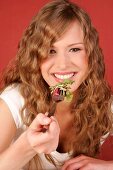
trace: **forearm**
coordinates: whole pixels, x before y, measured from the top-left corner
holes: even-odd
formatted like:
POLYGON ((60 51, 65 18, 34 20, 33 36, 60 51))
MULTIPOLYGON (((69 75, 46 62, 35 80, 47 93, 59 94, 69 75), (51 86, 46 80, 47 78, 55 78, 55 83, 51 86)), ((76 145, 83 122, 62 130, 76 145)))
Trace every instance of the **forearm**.
POLYGON ((26 133, 25 131, 16 142, 11 145, 8 149, 1 154, 0 155, 0 170, 8 170, 10 166, 10 170, 18 170, 28 163, 30 159, 31 160, 34 157, 36 153, 30 146, 30 145, 27 140, 26 133))
POLYGON ((109 170, 113 170, 113 161, 108 161, 108 168, 109 170))

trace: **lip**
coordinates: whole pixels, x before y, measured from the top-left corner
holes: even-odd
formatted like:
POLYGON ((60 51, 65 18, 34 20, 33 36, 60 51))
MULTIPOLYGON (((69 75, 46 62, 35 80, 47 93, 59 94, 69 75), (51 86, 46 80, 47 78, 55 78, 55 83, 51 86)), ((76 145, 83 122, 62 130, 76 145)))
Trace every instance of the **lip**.
POLYGON ((72 80, 73 78, 77 73, 78 72, 56 72, 51 74, 53 75, 53 76, 56 82, 61 82, 65 80, 66 79, 61 79, 55 76, 55 74, 62 75, 66 75, 73 74, 73 76, 69 78, 68 79, 72 80))
POLYGON ((62 75, 66 75, 74 73, 75 74, 77 72, 72 71, 74 72, 56 72, 52 73, 53 75, 57 74, 62 75))

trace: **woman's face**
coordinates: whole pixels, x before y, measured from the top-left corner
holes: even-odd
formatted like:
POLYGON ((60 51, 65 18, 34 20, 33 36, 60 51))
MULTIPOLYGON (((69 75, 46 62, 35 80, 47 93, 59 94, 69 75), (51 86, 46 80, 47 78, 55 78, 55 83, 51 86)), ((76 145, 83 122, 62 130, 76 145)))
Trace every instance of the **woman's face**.
POLYGON ((77 90, 77 89, 86 78, 88 70, 88 58, 86 54, 85 47, 83 41, 83 33, 79 24, 76 20, 69 28, 61 38, 53 44, 54 45, 50 48, 48 56, 41 65, 41 72, 44 79, 50 87, 51 86, 56 85, 56 84, 65 80, 65 79, 69 79, 74 81, 74 82, 71 86, 71 91, 73 92, 77 90))

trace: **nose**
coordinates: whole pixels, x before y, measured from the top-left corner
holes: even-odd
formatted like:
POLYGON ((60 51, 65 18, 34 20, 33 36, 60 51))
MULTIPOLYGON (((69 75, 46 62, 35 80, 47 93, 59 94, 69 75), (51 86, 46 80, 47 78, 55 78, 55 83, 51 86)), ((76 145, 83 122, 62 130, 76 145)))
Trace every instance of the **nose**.
POLYGON ((70 62, 69 56, 64 52, 59 52, 56 57, 55 62, 55 63, 59 69, 60 68, 61 70, 65 70, 68 66, 70 62))

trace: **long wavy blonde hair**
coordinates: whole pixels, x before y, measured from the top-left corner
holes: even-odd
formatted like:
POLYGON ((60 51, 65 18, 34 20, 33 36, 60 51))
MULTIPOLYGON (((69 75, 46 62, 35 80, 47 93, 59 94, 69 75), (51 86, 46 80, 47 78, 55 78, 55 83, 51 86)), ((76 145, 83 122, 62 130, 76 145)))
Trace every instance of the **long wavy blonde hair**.
POLYGON ((25 124, 29 126, 38 113, 41 112, 45 113, 49 109, 51 101, 51 97, 48 84, 44 80, 41 75, 40 66, 43 60, 48 57, 48 52, 52 44, 60 38, 74 21, 78 21, 79 22, 84 34, 84 42, 86 51, 88 58, 88 63, 89 71, 86 80, 82 83, 78 89, 79 93, 76 106, 74 100, 72 106, 72 112, 74 116, 73 126, 75 137, 74 135, 71 142, 73 153, 72 157, 82 154, 95 157, 98 154, 100 146, 100 138, 104 135, 111 131, 112 127, 113 120, 111 110, 111 90, 104 78, 105 74, 105 68, 102 50, 99 46, 99 41, 98 34, 91 22, 91 20, 87 13, 77 5, 73 3, 66 0, 55 0, 45 5, 33 19, 28 27, 25 32, 19 44, 17 55, 13 65, 6 70, 4 77, 4 87, 8 86, 11 84, 20 84, 20 89, 21 93, 25 100, 25 104, 22 110, 22 118, 25 124), (24 117, 23 111, 25 108, 29 113, 24 117))

